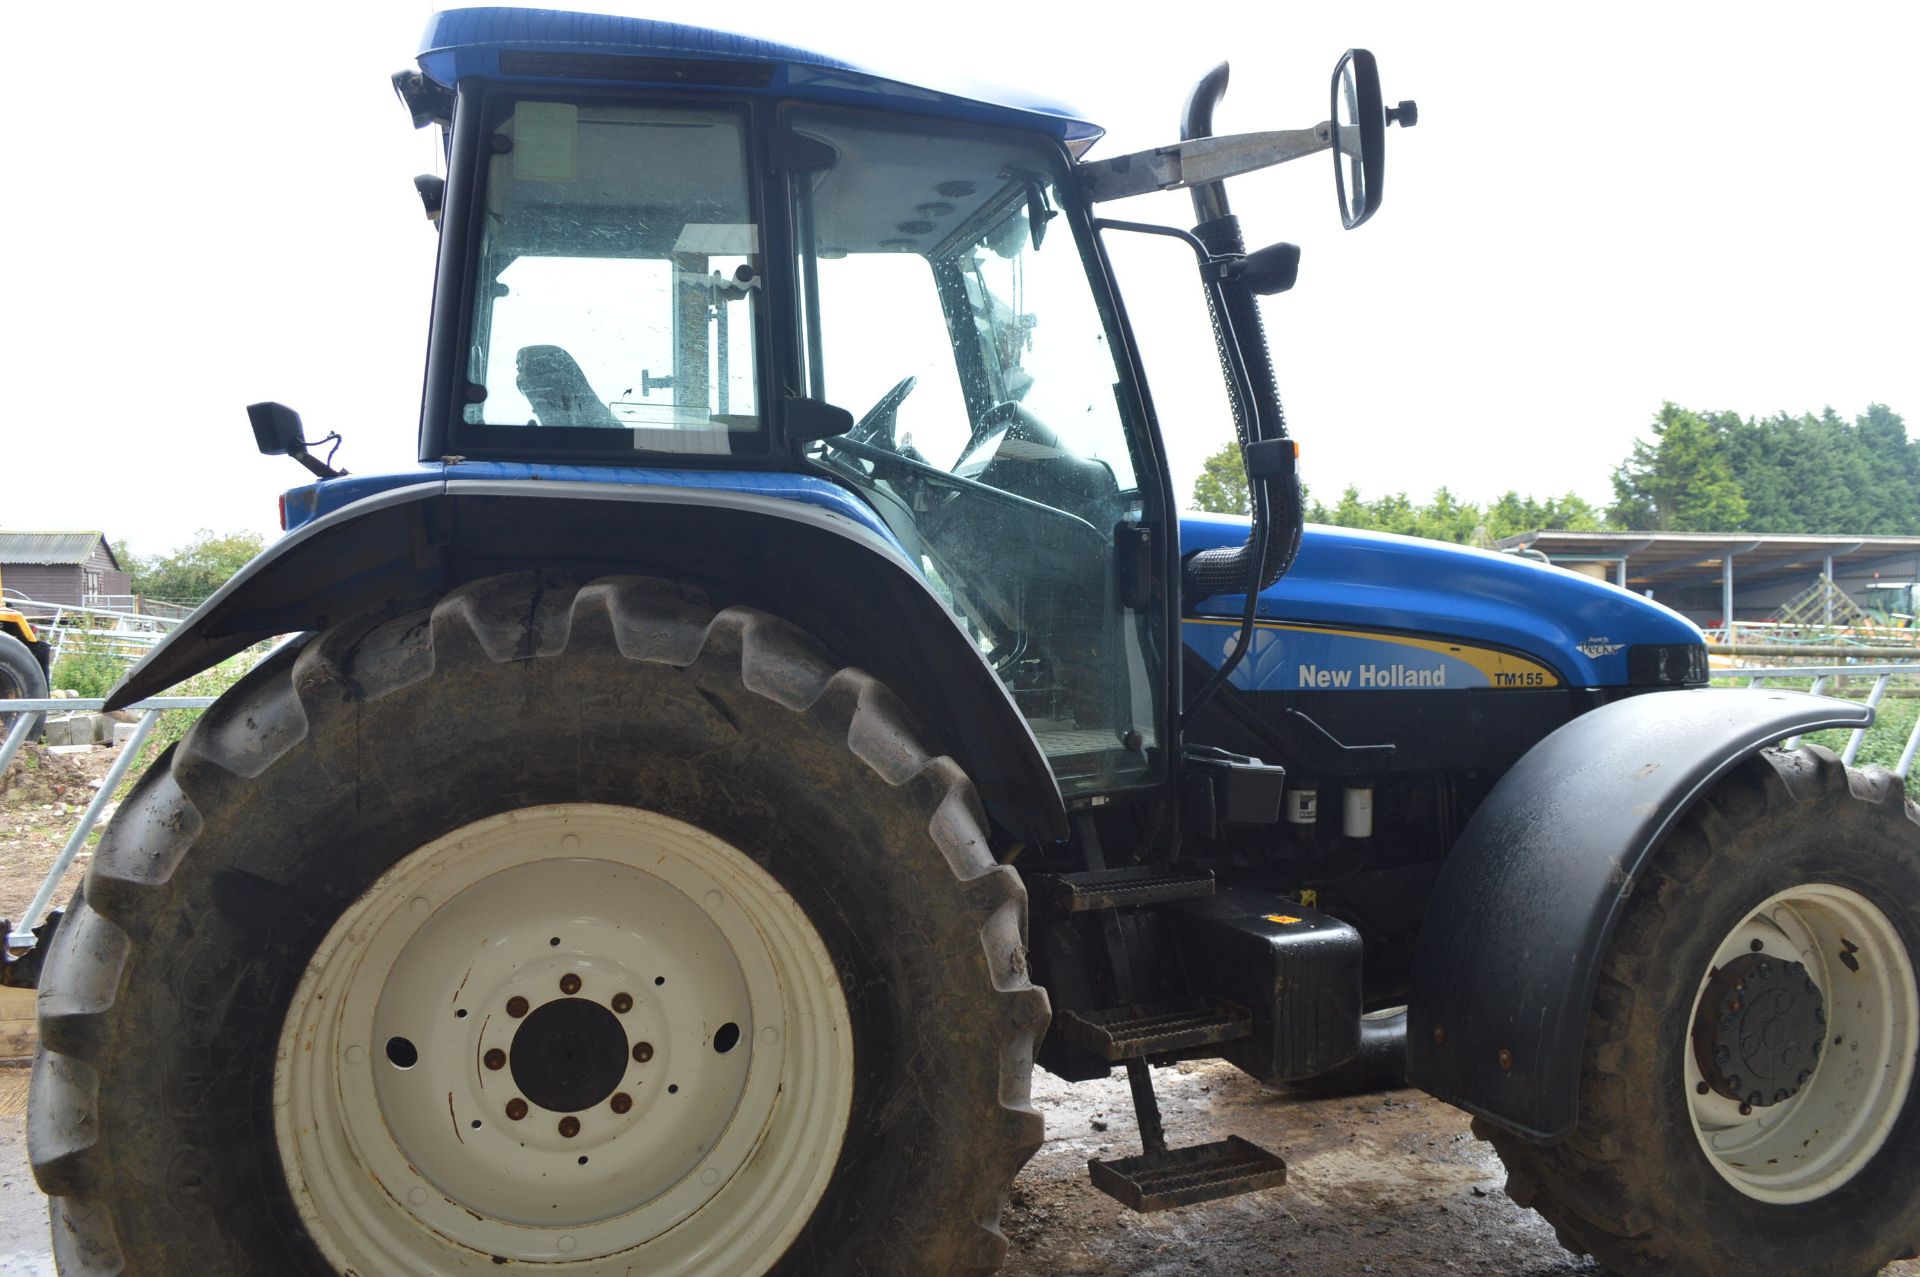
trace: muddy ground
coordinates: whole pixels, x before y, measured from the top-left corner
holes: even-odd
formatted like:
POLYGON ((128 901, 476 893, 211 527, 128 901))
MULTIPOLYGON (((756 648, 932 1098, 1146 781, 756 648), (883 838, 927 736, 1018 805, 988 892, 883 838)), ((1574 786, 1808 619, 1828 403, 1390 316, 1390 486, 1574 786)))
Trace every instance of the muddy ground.
MULTIPOLYGON (((1286 1157, 1291 1167, 1287 1186, 1248 1196, 1146 1216, 1132 1215, 1086 1183, 1085 1160, 1134 1153, 1125 1080, 1070 1085, 1036 1074, 1037 1099, 1048 1118, 1048 1141, 1014 1186, 1006 1227, 1012 1243, 1007 1277, 1239 1277, 1439 1277, 1444 1273, 1500 1277, 1602 1277, 1598 1266, 1561 1250, 1540 1218, 1515 1206, 1501 1193, 1503 1175, 1489 1147, 1470 1137, 1465 1116, 1412 1090, 1353 1099, 1311 1100, 1259 1085, 1225 1065, 1210 1062, 1157 1072, 1171 1142, 1181 1145, 1238 1133, 1286 1157)), ((44 1206, 27 1171, 23 1132, 25 1070, 0 1068, 0 1277, 54 1277, 46 1241, 44 1206)), ((1920 1277, 1920 1261, 1887 1267, 1881 1277, 1920 1277)))
MULTIPOLYGON (((20 921, 25 909, 113 763, 117 753, 112 746, 92 746, 80 753, 56 753, 43 746, 25 745, 0 778, 0 917, 20 921)), ((64 905, 81 880, 100 832, 108 821, 103 819, 52 897, 56 908, 64 905)))

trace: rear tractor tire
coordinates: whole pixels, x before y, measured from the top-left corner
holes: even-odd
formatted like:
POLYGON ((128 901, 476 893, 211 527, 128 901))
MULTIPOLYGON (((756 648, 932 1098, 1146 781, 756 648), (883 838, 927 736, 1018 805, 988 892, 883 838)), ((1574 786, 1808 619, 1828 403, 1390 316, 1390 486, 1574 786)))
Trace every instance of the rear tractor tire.
POLYGON ((62 1274, 445 1274, 704 1277, 990 1272, 1006 1251, 997 1218, 1009 1181, 1042 1139, 1027 1084, 1048 1001, 1025 976, 1025 895, 1015 872, 992 861, 976 793, 954 762, 922 751, 893 696, 866 674, 837 666, 791 624, 638 577, 578 582, 533 572, 474 582, 422 610, 358 618, 282 650, 235 687, 144 777, 111 826, 45 967, 28 1139, 62 1274))
POLYGON ((1546 1149, 1479 1122, 1508 1165, 1508 1194, 1547 1217, 1568 1249, 1592 1254, 1616 1274, 1722 1277, 1765 1272, 1862 1277, 1920 1249, 1920 902, 1920 814, 1897 779, 1878 769, 1849 770, 1828 750, 1811 747, 1791 752, 1765 751, 1722 781, 1676 825, 1629 898, 1603 966, 1588 1024, 1577 1129, 1567 1141, 1546 1149))

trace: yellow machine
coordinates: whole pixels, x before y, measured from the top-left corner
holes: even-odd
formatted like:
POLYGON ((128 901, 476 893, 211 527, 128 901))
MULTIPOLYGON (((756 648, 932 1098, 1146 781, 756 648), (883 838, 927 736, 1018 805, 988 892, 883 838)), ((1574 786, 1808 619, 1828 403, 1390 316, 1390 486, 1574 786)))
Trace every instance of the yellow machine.
POLYGON ((23 614, 0 603, 0 699, 43 698, 47 696, 50 655, 50 645, 40 639, 31 623, 23 614))

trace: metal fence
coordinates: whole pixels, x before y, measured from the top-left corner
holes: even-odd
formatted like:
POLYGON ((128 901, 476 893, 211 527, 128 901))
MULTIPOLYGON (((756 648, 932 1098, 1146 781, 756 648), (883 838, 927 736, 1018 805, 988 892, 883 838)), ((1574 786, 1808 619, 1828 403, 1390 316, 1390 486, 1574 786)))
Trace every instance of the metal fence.
MULTIPOLYGON (((131 737, 121 746, 99 790, 95 793, 22 918, 17 921, 4 942, 15 949, 33 944, 31 930, 42 921, 60 881, 86 843, 101 814, 143 748, 162 711, 174 709, 203 709, 213 703, 215 697, 157 697, 137 702, 128 709, 142 712, 131 737)), ((103 698, 66 698, 62 699, 8 700, 1 703, 0 720, 12 714, 11 727, 0 750, 0 774, 4 772, 25 742, 39 713, 103 709, 103 698)))
POLYGON ((32 618, 50 646, 53 663, 77 651, 95 652, 123 660, 136 660, 179 624, 185 610, 171 609, 166 615, 101 605, 123 597, 138 602, 131 596, 102 597, 83 606, 42 602, 8 592, 4 604, 32 618))

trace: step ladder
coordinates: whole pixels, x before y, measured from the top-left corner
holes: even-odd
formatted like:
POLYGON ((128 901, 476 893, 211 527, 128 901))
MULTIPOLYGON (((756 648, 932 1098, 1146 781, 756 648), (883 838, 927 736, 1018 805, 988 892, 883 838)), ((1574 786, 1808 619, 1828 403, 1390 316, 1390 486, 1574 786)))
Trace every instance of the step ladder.
POLYGON ((1133 1005, 1133 979, 1116 909, 1214 895, 1211 871, 1162 866, 1106 869, 1102 862, 1097 838, 1088 827, 1082 831, 1091 869, 1083 872, 1049 876, 1043 887, 1052 905, 1066 913, 1102 910, 1101 929, 1115 992, 1124 1005, 1110 1009, 1056 1013, 1052 1030, 1100 1058, 1125 1064, 1142 1145, 1140 1155, 1087 1163, 1093 1185, 1133 1211, 1147 1213, 1284 1185, 1288 1174, 1285 1160, 1238 1136, 1197 1146, 1169 1149, 1152 1080, 1150 1058, 1251 1036, 1253 1019, 1249 1010, 1220 999, 1198 998, 1133 1005))

